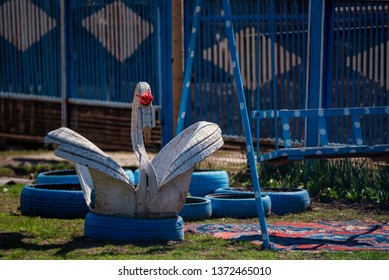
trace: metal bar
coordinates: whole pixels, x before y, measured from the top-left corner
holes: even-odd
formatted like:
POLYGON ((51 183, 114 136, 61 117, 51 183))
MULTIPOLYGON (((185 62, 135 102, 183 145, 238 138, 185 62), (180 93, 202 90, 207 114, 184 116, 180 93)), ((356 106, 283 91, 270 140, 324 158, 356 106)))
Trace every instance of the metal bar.
POLYGON ((354 143, 359 146, 363 145, 362 131, 361 130, 360 116, 353 115, 352 118, 352 123, 354 138, 354 143))
MULTIPOLYGON (((386 81, 385 85, 386 85, 385 89, 386 93, 386 100, 385 105, 389 106, 389 72, 387 68, 386 71, 386 81)), ((387 41, 386 44, 386 60, 385 65, 389 65, 389 41, 387 41)), ((389 131, 389 115, 388 113, 385 120, 386 122, 386 131, 389 131)), ((387 32, 389 32, 389 11, 386 15, 387 21, 387 32)), ((386 144, 389 144, 389 135, 387 132, 386 137, 386 144)), ((389 9, 389 5, 385 7, 387 7, 387 9, 389 9)))
MULTIPOLYGON (((269 30, 271 42, 271 46, 269 48, 271 62, 270 65, 272 82, 273 102, 273 107, 274 109, 278 109, 278 96, 277 83, 276 60, 275 54, 276 50, 276 40, 275 33, 276 23, 271 19, 269 23, 269 30)), ((278 128, 278 121, 276 118, 274 122, 275 132, 275 137, 276 141, 275 148, 277 151, 279 147, 278 144, 279 133, 278 128)), ((271 0, 269 4, 270 6, 270 15, 275 15, 276 13, 275 0, 271 0)))
POLYGON ((324 116, 319 116, 318 119, 318 126, 320 141, 320 146, 328 146, 328 136, 327 129, 326 120, 324 116))
POLYGON ((367 116, 372 115, 376 115, 389 114, 389 106, 372 106, 368 107, 341 108, 316 109, 312 109, 282 110, 262 110, 252 111, 252 118, 269 119, 286 117, 291 118, 301 118, 312 117, 317 118, 320 116, 328 117, 335 116, 360 116, 365 115, 367 116))
MULTIPOLYGON (((323 36, 325 1, 311 0, 309 27, 309 57, 308 55, 309 63, 307 84, 307 91, 308 99, 306 104, 307 108, 322 108, 322 88, 323 66, 323 36)), ((317 120, 308 120, 306 125, 305 140, 307 146, 317 146, 319 141, 318 137, 318 131, 317 120), (309 138, 308 135, 308 130, 309 132, 309 138)))
POLYGON ((182 90, 182 96, 179 113, 177 124, 176 134, 179 134, 183 130, 184 126, 185 118, 189 97, 190 92, 189 92, 191 84, 191 75, 193 67, 194 57, 196 45, 197 38, 199 29, 199 14, 201 10, 202 0, 196 0, 195 9, 192 26, 192 34, 190 38, 189 48, 187 53, 185 69, 184 74, 184 80, 182 90))
MULTIPOLYGON (((61 126, 66 127, 68 118, 67 113, 67 97, 68 99, 67 92, 67 62, 66 58, 67 56, 66 39, 65 41, 66 35, 65 36, 66 28, 66 17, 65 15, 66 11, 65 4, 65 0, 60 0, 60 25, 61 51, 60 56, 61 54, 61 126)), ((66 10, 70 13, 69 9, 66 10)))
MULTIPOLYGON (((258 16, 256 21, 257 29, 256 33, 257 35, 257 49, 255 50, 257 55, 256 64, 257 71, 256 78, 257 87, 256 88, 257 92, 256 97, 256 108, 261 108, 261 57, 260 30, 260 25, 261 23, 260 18, 261 10, 261 6, 257 1, 256 3, 257 7, 256 9, 256 13, 258 16)), ((261 120, 257 120, 256 123, 256 135, 257 139, 256 144, 257 153, 257 157, 258 159, 261 153, 260 147, 261 129, 261 120)))
POLYGON ((223 0, 223 5, 225 13, 225 17, 226 31, 228 40, 229 50, 233 68, 239 103, 240 114, 242 119, 248 155, 252 182, 254 189, 256 201, 259 220, 261 229, 263 245, 265 249, 269 249, 270 243, 262 199, 259 182, 256 162, 255 158, 250 125, 245 98, 242 79, 240 71, 239 60, 237 56, 232 20, 232 16, 230 7, 229 0, 223 0))
POLYGON ((282 132, 284 140, 284 144, 285 148, 290 148, 292 142, 290 136, 290 128, 289 119, 285 117, 283 117, 282 119, 281 117, 282 128, 282 132))
MULTIPOLYGON (((334 41, 334 35, 335 7, 333 1, 329 1, 325 9, 326 13, 325 19, 326 23, 325 35, 326 39, 325 40, 326 48, 324 49, 326 58, 323 66, 325 69, 323 72, 324 75, 323 80, 324 80, 323 87, 324 98, 323 99, 323 108, 331 108, 333 100, 333 86, 334 82, 333 71, 334 65, 338 65, 334 61, 334 50, 335 46, 334 41)), ((328 120, 326 124, 327 134, 331 140, 329 141, 334 141, 333 128, 333 124, 331 120, 328 120)))

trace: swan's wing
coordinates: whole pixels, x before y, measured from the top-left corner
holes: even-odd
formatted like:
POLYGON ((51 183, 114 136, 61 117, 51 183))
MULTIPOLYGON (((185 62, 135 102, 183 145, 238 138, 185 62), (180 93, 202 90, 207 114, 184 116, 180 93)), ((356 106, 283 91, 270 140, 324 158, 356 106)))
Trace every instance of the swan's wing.
POLYGON ((165 146, 156 156, 152 161, 152 163, 161 186, 162 186, 177 176, 194 167, 198 163, 222 147, 223 141, 220 128, 217 124, 202 121, 194 124, 183 131, 165 146))
POLYGON ((45 144, 53 144, 55 150, 54 154, 60 157, 79 164, 85 166, 95 169, 129 185, 129 186, 133 186, 128 177, 118 163, 114 161, 111 157, 106 154, 90 141, 72 130, 65 127, 58 128, 59 129, 49 132, 44 139, 45 144))

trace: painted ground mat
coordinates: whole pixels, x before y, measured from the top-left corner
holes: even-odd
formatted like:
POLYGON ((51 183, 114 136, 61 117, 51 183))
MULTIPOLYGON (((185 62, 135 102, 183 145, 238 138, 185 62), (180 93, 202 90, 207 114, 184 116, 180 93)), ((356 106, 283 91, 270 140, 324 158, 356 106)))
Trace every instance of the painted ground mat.
MULTIPOLYGON (((352 221, 332 222, 277 222, 268 224, 268 228, 272 250, 327 250, 331 251, 344 250, 376 250, 389 251, 389 224, 372 221, 363 221, 356 220, 352 221)), ((229 240, 246 241, 258 244, 262 244, 259 224, 188 224, 185 231, 197 234, 204 234, 229 240)))

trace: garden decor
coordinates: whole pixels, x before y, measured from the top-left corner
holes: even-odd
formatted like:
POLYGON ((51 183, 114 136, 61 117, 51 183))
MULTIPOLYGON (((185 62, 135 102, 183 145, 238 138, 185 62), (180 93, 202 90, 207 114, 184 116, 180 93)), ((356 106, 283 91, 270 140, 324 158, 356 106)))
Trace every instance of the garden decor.
POLYGON ((272 212, 279 215, 282 215, 290 213, 295 213, 293 214, 299 213, 305 210, 309 207, 310 203, 310 199, 309 194, 306 190, 298 188, 264 188, 261 194, 265 194, 269 196, 272 202, 272 212))
POLYGON ((178 214, 180 216, 186 221, 200 220, 207 219, 211 218, 212 212, 212 208, 210 199, 203 197, 188 197, 186 200, 184 207, 182 209, 178 214))
MULTIPOLYGON (((142 81, 136 87, 133 101, 131 127, 131 134, 133 149, 139 161, 139 171, 138 186, 134 186, 122 168, 111 158, 86 138, 67 128, 63 127, 48 133, 45 139, 45 143, 51 143, 55 148, 55 155, 74 162, 87 204, 93 214, 100 214, 99 219, 109 216, 120 216, 129 218, 148 219, 151 224, 153 220, 167 219, 174 219, 180 223, 177 213, 183 208, 187 196, 192 173, 196 164, 220 148, 223 144, 220 128, 215 124, 203 121, 194 124, 183 131, 165 146, 161 150, 151 161, 148 157, 144 145, 150 138, 150 131, 155 125, 155 113, 152 104, 153 97, 149 85, 142 81)), ((137 241, 142 240, 142 233, 127 239, 129 241, 137 241)), ((158 228, 155 228, 155 235, 146 237, 156 240, 160 238, 158 228)), ((113 227, 117 224, 107 220, 106 227, 113 227)), ((173 227, 183 231, 182 227, 176 227, 175 222, 173 227)), ((100 230, 105 230, 103 225, 100 230)), ((101 219, 98 225, 102 225, 101 219)))
POLYGON ((195 169, 192 176, 189 189, 189 193, 193 196, 198 196, 203 197, 209 194, 214 193, 217 189, 222 188, 227 188, 229 185, 229 178, 227 172, 223 170, 200 170, 195 169))
POLYGON ((25 186, 21 192, 20 201, 20 210, 22 215, 33 216, 37 216, 49 218, 61 218, 65 219, 84 218, 90 211, 85 201, 82 193, 80 184, 64 183, 59 184, 37 184, 25 186))
MULTIPOLYGON (((211 200, 212 210, 212 217, 216 217, 218 218, 222 217, 243 218, 253 218, 257 216, 255 196, 254 193, 245 193, 220 193, 210 194, 205 197, 211 200)), ((268 195, 262 194, 262 201, 264 212, 266 216, 270 215, 272 206, 270 197, 268 195)))
MULTIPOLYGON (((75 169, 69 169, 67 170, 59 170, 43 172, 40 173, 36 176, 35 181, 36 184, 80 184, 78 177, 78 176, 75 169)), ((128 175, 129 179, 133 184, 134 182, 134 173, 129 169, 124 169, 125 173, 128 175)))

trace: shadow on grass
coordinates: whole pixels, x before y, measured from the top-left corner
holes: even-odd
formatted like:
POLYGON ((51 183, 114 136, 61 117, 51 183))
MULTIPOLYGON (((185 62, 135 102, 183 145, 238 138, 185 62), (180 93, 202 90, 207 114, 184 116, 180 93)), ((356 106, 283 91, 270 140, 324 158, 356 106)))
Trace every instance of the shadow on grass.
POLYGON ((68 254, 76 250, 90 250, 107 247, 107 252, 100 252, 95 255, 110 253, 108 251, 112 249, 111 245, 115 247, 114 251, 119 254, 131 252, 136 254, 137 250, 141 254, 158 254, 162 252, 167 252, 173 250, 174 246, 177 242, 123 242, 101 241, 90 240, 83 237, 75 237, 70 241, 62 243, 61 242, 42 244, 31 243, 26 240, 33 238, 33 236, 18 232, 4 232, 0 234, 0 250, 9 250, 22 249, 28 251, 44 251, 57 250, 53 255, 53 257, 59 257, 66 258, 68 254))

